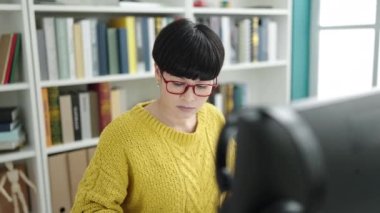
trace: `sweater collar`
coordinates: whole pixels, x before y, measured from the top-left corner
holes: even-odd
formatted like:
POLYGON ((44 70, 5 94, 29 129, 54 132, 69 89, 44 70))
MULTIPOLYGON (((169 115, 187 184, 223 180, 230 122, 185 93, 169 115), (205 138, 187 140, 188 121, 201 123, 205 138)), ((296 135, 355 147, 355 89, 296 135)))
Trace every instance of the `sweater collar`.
POLYGON ((164 124, 155 117, 147 110, 144 107, 154 101, 149 101, 147 102, 143 102, 138 104, 131 110, 135 113, 142 119, 140 120, 147 122, 147 125, 154 129, 157 133, 165 135, 174 141, 178 141, 178 143, 182 143, 186 144, 195 140, 201 135, 204 130, 205 121, 205 117, 203 107, 197 112, 197 125, 196 130, 192 133, 188 133, 177 130, 164 124))

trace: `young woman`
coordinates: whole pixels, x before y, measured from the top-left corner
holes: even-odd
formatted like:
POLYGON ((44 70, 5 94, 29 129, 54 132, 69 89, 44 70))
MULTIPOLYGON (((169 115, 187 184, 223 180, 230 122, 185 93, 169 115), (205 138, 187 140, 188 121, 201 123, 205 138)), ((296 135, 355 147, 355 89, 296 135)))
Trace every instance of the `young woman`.
POLYGON ((118 212, 163 212, 167 213, 192 212, 216 212, 220 201, 220 196, 215 177, 215 159, 216 145, 224 120, 223 116, 213 105, 206 103, 213 90, 217 85, 217 79, 224 60, 224 49, 220 39, 211 29, 204 25, 194 23, 186 19, 181 19, 173 22, 161 30, 155 41, 153 49, 153 56, 155 63, 155 79, 161 95, 155 100, 138 104, 108 125, 102 133, 96 152, 87 169, 79 186, 72 212, 93 212, 103 210, 118 212))

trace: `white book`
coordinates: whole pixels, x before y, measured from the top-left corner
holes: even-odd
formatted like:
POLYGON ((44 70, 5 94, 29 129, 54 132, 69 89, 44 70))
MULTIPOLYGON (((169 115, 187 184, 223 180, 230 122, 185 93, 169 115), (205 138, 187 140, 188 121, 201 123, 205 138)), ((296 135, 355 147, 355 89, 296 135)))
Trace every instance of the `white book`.
POLYGON ((92 138, 91 129, 91 120, 90 101, 89 92, 80 92, 79 95, 80 116, 81 134, 83 139, 87 139, 92 138))
POLYGON ((60 95, 59 97, 60 113, 61 119, 61 123, 62 135, 63 143, 69 143, 74 142, 74 127, 72 110, 72 106, 71 95, 67 94, 65 95, 60 95))
POLYGON ((98 48, 97 29, 97 22, 99 22, 95 19, 91 19, 90 22, 90 31, 91 37, 90 35, 91 43, 91 50, 92 58, 91 56, 92 62, 92 76, 97 76, 99 75, 99 71, 98 52, 98 48))
POLYGON ((47 62, 46 48, 45 41, 44 31, 42 29, 38 29, 40 30, 37 30, 37 34, 38 50, 38 54, 40 70, 40 76, 41 80, 49 80, 49 76, 47 62))
POLYGON ((219 109, 223 114, 224 110, 224 105, 223 94, 221 93, 216 93, 214 96, 214 104, 218 110, 219 109))
MULTIPOLYGON (((153 47, 155 39, 155 26, 154 17, 148 17, 148 22, 149 44, 149 52, 151 53, 153 51, 153 47)), ((154 62, 153 57, 150 57, 150 71, 153 72, 154 72, 154 62)))
POLYGON ((42 26, 44 33, 45 40, 45 44, 47 56, 47 64, 49 76, 49 80, 57 80, 59 79, 57 51, 55 37, 56 39, 55 32, 55 22, 53 17, 46 17, 42 18, 42 26))
POLYGON ((268 26, 268 59, 269 61, 273 61, 277 60, 277 23, 273 21, 269 21, 268 26))
POLYGON ((230 17, 226 16, 222 16, 221 19, 221 32, 222 40, 225 50, 225 59, 224 61, 226 65, 231 64, 231 36, 230 21, 230 17))
POLYGON ((68 17, 67 19, 66 17, 67 31, 67 37, 68 52, 69 68, 69 72, 71 80, 76 78, 76 66, 75 57, 74 38, 74 31, 73 33, 74 18, 72 17, 68 17))
POLYGON ((68 79, 70 78, 69 67, 68 40, 67 33, 67 22, 66 18, 62 17, 55 17, 55 28, 56 44, 58 63, 58 67, 59 79, 68 79))
POLYGON ((93 76, 92 56, 91 31, 91 26, 90 19, 85 19, 80 21, 81 28, 82 32, 82 40, 84 68, 84 76, 85 78, 89 78, 93 76))
POLYGON ((249 18, 245 18, 245 19, 240 20, 238 25, 239 29, 239 39, 238 50, 239 48, 238 59, 239 63, 249 63, 251 60, 252 43, 251 40, 251 24, 250 26, 251 21, 249 18))
POLYGON ((20 139, 16 140, 2 141, 0 144, 0 150, 13 150, 19 147, 24 144, 26 137, 25 138, 25 133, 21 133, 22 135, 18 138, 20 139))

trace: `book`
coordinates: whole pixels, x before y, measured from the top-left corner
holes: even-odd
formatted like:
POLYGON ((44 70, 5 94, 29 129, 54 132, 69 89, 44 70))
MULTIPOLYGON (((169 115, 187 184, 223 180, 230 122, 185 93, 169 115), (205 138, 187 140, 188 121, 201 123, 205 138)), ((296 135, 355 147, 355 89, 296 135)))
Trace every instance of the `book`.
POLYGON ((55 26, 56 46, 59 71, 58 75, 59 79, 69 79, 70 77, 70 67, 69 54, 68 43, 67 22, 66 18, 62 17, 57 17, 53 20, 55 21, 55 26))
POLYGON ((41 80, 49 80, 49 76, 47 62, 46 47, 45 43, 45 39, 43 30, 39 29, 37 31, 38 55, 39 61, 40 75, 41 80))
POLYGON ((108 47, 107 43, 108 41, 107 34, 107 30, 106 25, 104 21, 98 21, 97 24, 97 29, 98 47, 99 75, 108 75, 109 73, 109 68, 108 70, 109 65, 108 52, 108 47))
POLYGON ((87 158, 87 164, 89 164, 94 155, 96 150, 96 145, 95 147, 87 148, 87 156, 86 154, 87 158))
POLYGON ((127 39, 127 34, 126 29, 122 28, 118 28, 116 31, 117 37, 116 41, 117 45, 117 51, 119 66, 119 73, 121 73, 125 74, 129 72, 128 56, 127 39))
POLYGON ((82 35, 82 27, 80 23, 74 23, 73 29, 74 45, 75 66, 75 76, 77 79, 81 79, 84 78, 85 74, 85 69, 83 52, 82 35))
POLYGON ((15 57, 15 53, 17 45, 18 37, 19 39, 19 34, 17 33, 13 33, 12 35, 10 49, 11 47, 9 54, 6 71, 1 83, 3 84, 7 84, 10 82, 10 78, 12 69, 13 63, 15 57))
POLYGON ((79 96, 78 92, 70 92, 71 98, 72 116, 74 135, 75 142, 76 141, 78 141, 82 139, 81 127, 80 122, 81 124, 80 109, 80 103, 79 96))
POLYGON ((17 125, 15 128, 9 131, 0 132, 0 145, 2 142, 11 141, 18 141, 21 137, 23 133, 22 126, 23 125, 17 125))
POLYGON ((59 153, 61 154, 52 155, 48 157, 48 168, 50 180, 50 185, 52 205, 52 212, 70 212, 72 202, 71 201, 69 177, 69 173, 67 159, 67 153, 59 153))
POLYGON ((69 94, 64 94, 59 96, 59 104, 61 120, 62 133, 62 137, 63 143, 69 143, 74 142, 75 139, 74 134, 74 129, 72 108, 72 104, 71 95, 69 94))
POLYGON ((96 92, 97 94, 98 100, 98 104, 99 110, 98 108, 99 122, 99 132, 100 132, 110 123, 112 119, 111 110, 111 88, 109 83, 99 83, 95 84, 91 84, 89 85, 89 89, 96 92))
POLYGON ((119 48, 117 38, 118 40, 117 32, 116 34, 117 30, 116 28, 108 28, 107 31, 107 42, 109 63, 108 66, 109 64, 108 70, 109 68, 109 74, 116 74, 120 73, 119 70, 119 62, 118 49, 122 48, 126 48, 124 47, 120 47, 119 48))
POLYGON ((13 130, 16 126, 20 124, 21 123, 17 120, 10 122, 8 122, 0 123, 0 132, 4 132, 13 130))
POLYGON ((5 77, 8 65, 9 58, 11 49, 12 38, 12 34, 2 34, 0 38, 0 83, 2 83, 2 82, 5 77))
POLYGON ((129 73, 133 74, 137 73, 137 63, 138 61, 137 56, 136 35, 135 17, 133 16, 127 16, 123 17, 114 19, 111 19, 110 24, 111 27, 121 28, 125 28, 126 30, 126 36, 128 53, 129 73))
POLYGON ((60 108, 59 97, 59 91, 58 87, 52 87, 48 89, 49 108, 50 120, 52 143, 54 144, 58 144, 62 143, 62 139, 61 118, 60 108))
POLYGON ((85 78, 89 78, 93 76, 93 61, 92 56, 93 58, 91 39, 92 41, 91 35, 92 37, 91 30, 91 19, 84 19, 79 21, 81 26, 82 44, 83 57, 84 69, 84 76, 85 78))
POLYGON ((49 76, 49 80, 58 80, 59 78, 58 58, 57 53, 56 39, 55 32, 55 24, 54 17, 43 17, 42 20, 42 28, 44 32, 45 44, 47 56, 47 63, 49 76))
POLYGON ((53 145, 52 140, 51 128, 50 117, 49 106, 49 102, 48 89, 46 88, 42 88, 41 90, 42 94, 43 106, 44 115, 45 131, 46 146, 49 147, 53 145))
POLYGON ((17 107, 13 107, 14 106, 10 107, 0 107, 0 122, 3 123, 8 122, 12 122, 16 120, 18 118, 19 114, 19 109, 17 107))
POLYGON ((75 196, 77 191, 78 185, 85 171, 88 164, 87 163, 87 150, 85 149, 79 149, 81 150, 72 151, 67 153, 68 164, 69 176, 70 191, 71 197, 71 202, 74 202, 75 196))
POLYGON ((13 150, 18 148, 22 145, 23 145, 26 139, 25 133, 22 132, 18 138, 17 140, 8 140, 0 141, 0 150, 5 151, 13 150))
POLYGON ((20 77, 20 72, 22 69, 21 54, 22 56, 22 34, 20 33, 18 33, 16 45, 15 50, 13 63, 9 81, 7 82, 9 83, 13 83, 21 80, 20 77))
POLYGON ((91 123, 92 118, 91 117, 91 113, 90 108, 92 107, 90 101, 90 92, 86 91, 87 92, 80 92, 78 95, 79 99, 80 117, 80 126, 82 139, 87 139, 92 138, 91 130, 91 126, 92 122, 91 123))
POLYGON ((99 115, 100 117, 99 110, 99 105, 98 96, 97 92, 93 91, 89 91, 90 104, 91 130, 91 137, 98 137, 100 132, 99 129, 100 131, 99 123, 100 125, 100 120, 99 115))

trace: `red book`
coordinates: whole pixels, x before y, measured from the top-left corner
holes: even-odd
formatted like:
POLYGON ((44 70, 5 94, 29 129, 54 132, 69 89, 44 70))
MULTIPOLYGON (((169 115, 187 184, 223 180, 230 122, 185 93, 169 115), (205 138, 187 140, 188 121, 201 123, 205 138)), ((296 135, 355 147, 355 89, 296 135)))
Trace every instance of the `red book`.
POLYGON ((100 132, 110 123, 112 119, 111 110, 111 94, 110 96, 111 91, 111 87, 109 83, 96 83, 98 84, 93 84, 89 85, 89 89, 96 92, 98 97, 99 123, 99 132, 100 132))
POLYGON ((5 78, 7 67, 8 60, 10 53, 10 49, 12 38, 12 34, 2 34, 0 40, 0 84, 2 83, 5 78))
POLYGON ((7 65, 6 72, 5 71, 5 76, 2 80, 2 83, 5 84, 9 83, 9 81, 11 73, 15 52, 16 45, 17 41, 17 39, 19 35, 18 33, 13 33, 12 35, 10 49, 7 65))

